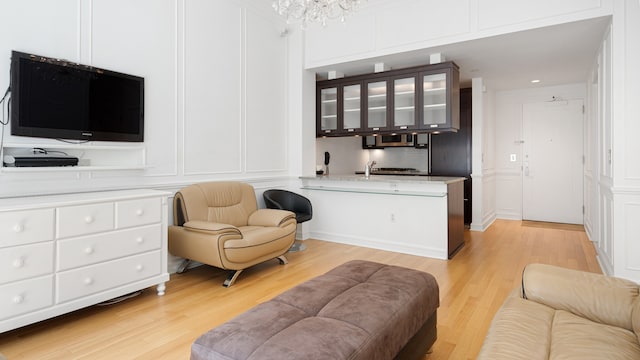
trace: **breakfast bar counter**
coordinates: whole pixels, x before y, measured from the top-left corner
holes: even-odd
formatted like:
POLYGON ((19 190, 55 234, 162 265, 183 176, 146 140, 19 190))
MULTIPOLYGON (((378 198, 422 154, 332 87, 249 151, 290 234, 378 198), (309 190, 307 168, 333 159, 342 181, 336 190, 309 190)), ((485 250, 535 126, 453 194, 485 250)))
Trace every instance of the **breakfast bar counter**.
POLYGON ((311 200, 314 210, 314 216, 309 225, 310 235, 317 239, 441 259, 451 258, 464 245, 463 183, 464 177, 416 176, 350 175, 325 175, 312 177, 301 177, 303 194, 311 200))

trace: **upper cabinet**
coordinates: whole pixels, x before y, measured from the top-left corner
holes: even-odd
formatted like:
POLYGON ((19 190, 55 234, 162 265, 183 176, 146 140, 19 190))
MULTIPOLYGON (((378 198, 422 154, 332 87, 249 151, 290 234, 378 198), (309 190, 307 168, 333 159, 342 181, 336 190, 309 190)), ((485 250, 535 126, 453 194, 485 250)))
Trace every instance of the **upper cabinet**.
POLYGON ((362 134, 379 134, 403 132, 421 133, 439 131, 456 131, 459 127, 459 75, 458 66, 452 62, 442 63, 323 81, 317 82, 317 136, 340 136, 362 134))
POLYGON ((317 119, 316 124, 318 136, 336 136, 342 134, 351 134, 360 133, 362 126, 362 111, 363 107, 362 88, 362 82, 341 83, 333 82, 318 86, 316 90, 317 94, 316 115, 317 119))
POLYGON ((460 100, 459 77, 458 67, 452 68, 426 71, 420 73, 421 89, 421 102, 420 128, 435 131, 449 130, 453 129, 458 130, 460 127, 460 100))
POLYGON ((366 93, 365 108, 366 110, 364 122, 366 131, 374 131, 386 130, 388 127, 389 114, 388 107, 389 99, 388 83, 387 79, 383 78, 381 79, 374 79, 365 81, 366 85, 366 93))

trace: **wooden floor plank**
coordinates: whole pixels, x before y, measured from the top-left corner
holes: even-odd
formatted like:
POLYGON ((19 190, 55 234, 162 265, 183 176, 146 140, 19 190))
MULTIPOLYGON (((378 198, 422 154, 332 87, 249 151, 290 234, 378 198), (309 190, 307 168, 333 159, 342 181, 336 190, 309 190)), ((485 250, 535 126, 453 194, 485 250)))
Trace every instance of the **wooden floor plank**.
POLYGON ((438 311, 438 339, 428 360, 445 359, 475 359, 493 316, 506 296, 518 285, 522 270, 528 263, 539 262, 600 273, 595 249, 582 230, 556 226, 531 226, 518 221, 497 220, 486 232, 465 232, 465 245, 452 260, 447 261, 313 240, 306 241, 307 251, 286 254, 290 264, 282 266, 275 260, 261 264, 243 272, 231 288, 221 287, 227 273, 218 269, 204 266, 171 276, 165 296, 157 297, 153 288, 147 289, 139 296, 114 305, 91 307, 36 324, 0 334, 0 352, 10 360, 31 359, 189 359, 190 344, 201 334, 283 291, 352 259, 363 259, 412 268, 432 273, 439 282, 441 305, 438 311))

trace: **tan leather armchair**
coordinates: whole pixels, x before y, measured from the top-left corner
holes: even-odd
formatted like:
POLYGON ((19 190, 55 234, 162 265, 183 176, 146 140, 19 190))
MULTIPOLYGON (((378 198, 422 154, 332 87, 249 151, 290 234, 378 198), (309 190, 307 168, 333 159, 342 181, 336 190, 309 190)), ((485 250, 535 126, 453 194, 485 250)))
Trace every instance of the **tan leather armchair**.
POLYGON ((242 270, 262 262, 276 258, 283 264, 288 263, 284 255, 295 241, 296 221, 295 214, 291 211, 272 209, 258 209, 254 188, 249 184, 238 182, 208 182, 191 185, 180 190, 174 197, 174 225, 169 227, 168 236, 169 252, 186 260, 178 268, 178 273, 183 272, 191 260, 232 271, 223 284, 228 287, 233 284, 242 270))

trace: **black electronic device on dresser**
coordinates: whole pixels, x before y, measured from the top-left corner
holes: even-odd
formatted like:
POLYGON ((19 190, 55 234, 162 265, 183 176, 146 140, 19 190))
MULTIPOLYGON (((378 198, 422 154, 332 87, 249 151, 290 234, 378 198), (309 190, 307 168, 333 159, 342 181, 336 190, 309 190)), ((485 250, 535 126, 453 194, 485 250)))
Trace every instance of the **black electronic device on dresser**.
POLYGON ((472 188, 471 179, 472 165, 471 161, 472 157, 472 99, 471 88, 460 89, 460 128, 457 133, 447 133, 433 134, 430 139, 429 150, 430 148, 430 174, 436 176, 456 176, 465 177, 464 186, 464 224, 470 224, 472 220, 472 188))

